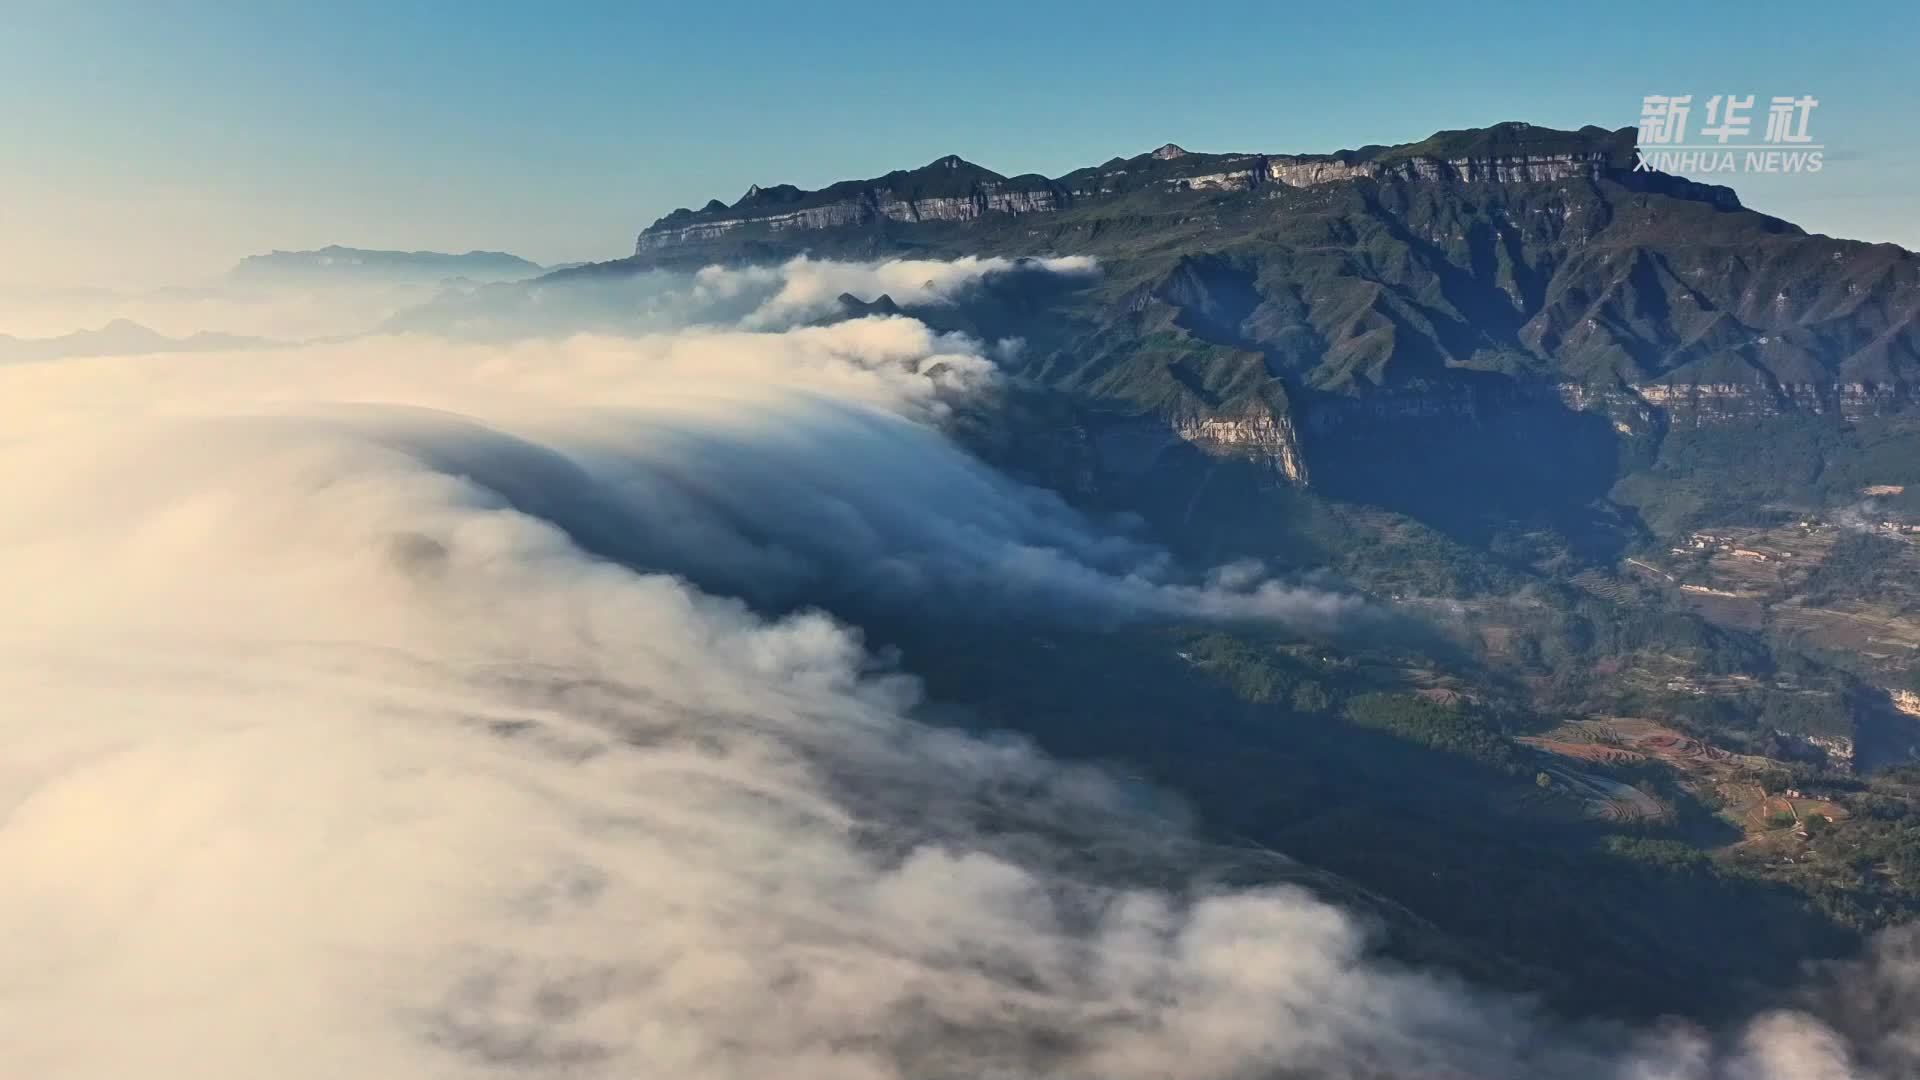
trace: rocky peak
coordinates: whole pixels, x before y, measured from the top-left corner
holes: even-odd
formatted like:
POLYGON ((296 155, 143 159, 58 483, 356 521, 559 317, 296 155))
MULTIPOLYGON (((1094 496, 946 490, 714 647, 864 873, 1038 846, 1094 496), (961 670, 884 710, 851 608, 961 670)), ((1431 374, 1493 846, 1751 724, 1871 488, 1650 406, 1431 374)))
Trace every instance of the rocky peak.
POLYGON ((1158 160, 1172 160, 1187 156, 1187 151, 1176 144, 1170 142, 1152 151, 1151 156, 1158 160))
POLYGON ((771 187, 763 187, 754 183, 730 209, 735 210, 746 208, 784 204, 800 201, 807 194, 792 184, 778 184, 771 187))

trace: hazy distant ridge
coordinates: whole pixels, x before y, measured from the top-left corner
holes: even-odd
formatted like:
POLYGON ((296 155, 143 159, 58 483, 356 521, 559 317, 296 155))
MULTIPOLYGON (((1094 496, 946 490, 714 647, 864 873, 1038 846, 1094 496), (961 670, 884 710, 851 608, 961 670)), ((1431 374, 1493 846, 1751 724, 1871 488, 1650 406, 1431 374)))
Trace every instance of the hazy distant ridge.
POLYGON ((451 278, 491 281, 519 280, 544 272, 547 267, 505 252, 475 250, 461 254, 427 251, 368 250, 332 245, 317 250, 272 252, 243 258, 228 274, 232 280, 249 282, 303 280, 430 282, 451 278))

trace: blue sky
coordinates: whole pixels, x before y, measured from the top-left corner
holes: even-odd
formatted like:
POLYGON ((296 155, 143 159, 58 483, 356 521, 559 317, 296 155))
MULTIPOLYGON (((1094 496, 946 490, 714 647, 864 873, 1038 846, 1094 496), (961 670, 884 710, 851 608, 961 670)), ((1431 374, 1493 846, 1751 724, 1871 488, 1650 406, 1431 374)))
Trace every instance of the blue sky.
POLYGON ((638 228, 674 207, 737 197, 751 182, 815 185, 919 164, 951 151, 998 170, 1055 173, 1172 141, 1200 150, 1323 151, 1515 118, 1555 126, 1634 124, 1646 93, 1807 94, 1821 99, 1813 127, 1832 159, 1818 176, 1732 178, 1747 203, 1823 232, 1920 247, 1920 6, 1909 3, 1508 5, 1369 4, 969 3, 942 6, 860 3, 566 4, 16 0, 0 38, 0 283, 123 284, 194 281, 253 251, 327 245, 505 249, 545 262, 621 256, 638 228))

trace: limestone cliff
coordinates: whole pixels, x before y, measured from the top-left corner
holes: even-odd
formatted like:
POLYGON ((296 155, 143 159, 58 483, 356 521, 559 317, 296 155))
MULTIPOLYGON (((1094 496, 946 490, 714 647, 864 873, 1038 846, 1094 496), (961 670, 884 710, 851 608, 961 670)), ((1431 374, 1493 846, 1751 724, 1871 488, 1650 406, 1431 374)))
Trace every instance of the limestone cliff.
POLYGON ((1171 430, 1180 439, 1211 455, 1252 460, 1269 466, 1281 477, 1295 486, 1308 486, 1309 478, 1297 431, 1290 416, 1278 410, 1261 410, 1228 417, 1200 416, 1174 419, 1171 430))
POLYGON ((1198 452, 1212 458, 1247 461, 1272 471, 1275 477, 1298 488, 1309 485, 1309 476, 1296 427, 1284 408, 1256 407, 1221 416, 1193 412, 1171 417, 1148 415, 1097 422, 1087 433, 1096 470, 1105 477, 1135 478, 1147 473, 1174 451, 1198 452))
POLYGON ((950 154, 919 169, 807 191, 789 185, 755 186, 731 206, 714 201, 701 211, 676 210, 640 233, 635 254, 712 240, 749 227, 771 232, 826 229, 884 222, 968 222, 993 214, 1043 214, 1136 191, 1249 192, 1277 186, 1297 188, 1359 180, 1418 183, 1503 184, 1554 182, 1612 172, 1625 176, 1633 129, 1611 132, 1595 127, 1571 133, 1513 122, 1470 132, 1442 132, 1420 143, 1319 155, 1217 154, 1191 153, 1172 143, 1129 159, 1118 158, 1051 179, 1032 174, 1008 178, 950 154))
POLYGON ((1326 395, 1316 398, 1306 411, 1305 422, 1310 431, 1331 431, 1361 419, 1398 421, 1439 418, 1472 423, 1490 409, 1558 405, 1574 412, 1592 412, 1608 417, 1619 434, 1638 435, 1666 428, 1708 428, 1765 420, 1792 413, 1836 416, 1850 423, 1873 417, 1920 410, 1920 392, 1904 384, 1816 383, 1772 385, 1761 383, 1686 384, 1634 383, 1605 386, 1560 382, 1517 382, 1500 384, 1497 391, 1448 386, 1353 396, 1326 395))
POLYGON ((1837 416, 1849 423, 1920 406, 1913 387, 1898 383, 1876 384, 1839 382, 1771 384, 1748 382, 1696 384, 1652 383, 1631 385, 1631 392, 1641 400, 1662 410, 1675 423, 1690 427, 1708 427, 1776 417, 1790 412, 1837 416))
POLYGON ((771 188, 752 187, 731 208, 715 202, 702 211, 678 210, 643 231, 637 243, 636 254, 714 238, 750 226, 770 231, 815 230, 888 221, 909 223, 970 221, 991 213, 1011 214, 1048 213, 1065 207, 1068 194, 1038 177, 1006 178, 950 154, 918 170, 897 172, 867 181, 845 182, 811 193, 784 184, 771 188))

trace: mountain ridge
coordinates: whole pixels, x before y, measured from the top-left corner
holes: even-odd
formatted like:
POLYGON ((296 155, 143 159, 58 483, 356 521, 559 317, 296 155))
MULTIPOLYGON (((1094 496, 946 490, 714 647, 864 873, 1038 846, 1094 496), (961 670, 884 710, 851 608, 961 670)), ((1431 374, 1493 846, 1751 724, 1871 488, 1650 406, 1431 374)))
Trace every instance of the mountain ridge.
POLYGON ((116 318, 95 329, 80 329, 61 335, 45 337, 20 337, 0 333, 0 364, 113 355, 218 351, 275 345, 270 339, 203 330, 183 337, 168 336, 129 319, 116 318))
MULTIPOLYGON (((1805 486, 1784 472, 1739 494, 1674 455, 1751 458, 1783 431, 1852 456, 1920 415, 1920 258, 1896 245, 1833 239, 1744 206, 1730 189, 1625 166, 1635 132, 1590 127, 1571 132, 1510 124, 1312 158, 1193 154, 1174 144, 1053 179, 1004 177, 949 155, 923 168, 819 189, 753 187, 733 204, 669 215, 648 229, 636 255, 555 275, 554 282, 808 257, 865 261, 1001 257, 1014 267, 949 304, 896 307, 938 329, 1026 342, 1006 369, 1081 411, 1076 444, 1046 451, 1076 464, 1072 484, 1115 487, 1179 453, 1253 462, 1287 484, 1391 507, 1468 532, 1519 510, 1554 517, 1569 535, 1620 535, 1611 489, 1664 529, 1805 486), (1102 273, 1068 283, 1018 271, 1021 258, 1094 257, 1102 273), (990 198, 1048 206, 997 213, 990 198), (1462 494, 1458 477, 1476 476, 1478 495, 1462 494)), ((1920 462, 1884 482, 1920 486, 1920 462)), ((850 314, 880 301, 860 295, 850 314)))
MULTIPOLYGON (((1090 255, 1102 260, 1109 284, 1063 315, 1110 328, 1040 363, 1063 384, 1139 390, 1142 379, 1115 376, 1087 352, 1143 345, 1162 332, 1196 347, 1254 353, 1287 390, 1371 394, 1451 384, 1479 372, 1621 393, 1582 395, 1621 412, 1682 408, 1694 419, 1795 409, 1877 408, 1911 398, 1920 367, 1920 262, 1902 248, 1826 238, 1742 206, 1732 189, 1630 167, 1634 129, 1566 131, 1516 123, 1441 132, 1415 143, 1310 156, 1193 154, 1175 145, 1049 178, 999 175, 950 154, 919 169, 807 191, 787 185, 751 189, 733 204, 670 213, 641 234, 635 257, 573 271, 590 275, 784 258, 799 254, 845 258, 1090 255)), ((1157 391, 1121 395, 1149 408, 1183 400, 1217 413, 1205 384, 1218 370, 1178 376, 1165 348, 1157 391)), ((1032 328, 994 324, 981 330, 1030 337, 1032 328)))
POLYGON ((422 250, 409 251, 353 248, 335 244, 313 250, 280 250, 244 257, 227 272, 228 279, 243 282, 290 278, 311 280, 365 277, 429 281, 461 277, 485 281, 517 280, 536 276, 551 269, 506 252, 479 250, 457 253, 422 250))
MULTIPOLYGON (((895 221, 970 220, 989 213, 1026 214, 1056 211, 1081 202, 1146 190, 1249 191, 1273 186, 1306 187, 1352 179, 1458 179, 1468 182, 1558 179, 1600 171, 1627 171, 1634 151, 1635 129, 1590 126, 1573 132, 1509 120, 1485 128, 1445 129, 1414 143, 1366 146, 1323 154, 1195 153, 1172 143, 1130 158, 1117 157, 1052 178, 1029 172, 1008 177, 951 153, 913 170, 897 170, 866 180, 843 180, 812 191, 789 184, 753 185, 731 205, 712 199, 700 210, 677 209, 644 229, 635 243, 636 254, 683 242, 709 239, 741 226, 818 229, 886 219, 895 221)), ((1730 188, 1692 185, 1727 205, 1739 205, 1730 188)), ((1693 183, 1659 174, 1669 184, 1693 183)))

